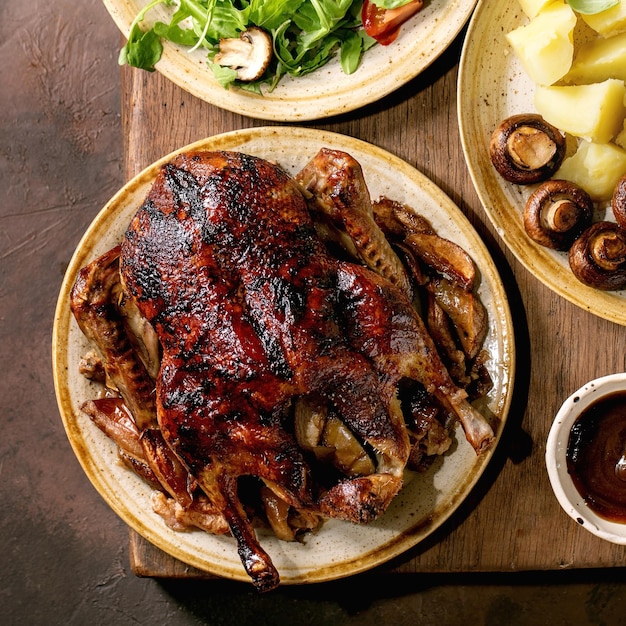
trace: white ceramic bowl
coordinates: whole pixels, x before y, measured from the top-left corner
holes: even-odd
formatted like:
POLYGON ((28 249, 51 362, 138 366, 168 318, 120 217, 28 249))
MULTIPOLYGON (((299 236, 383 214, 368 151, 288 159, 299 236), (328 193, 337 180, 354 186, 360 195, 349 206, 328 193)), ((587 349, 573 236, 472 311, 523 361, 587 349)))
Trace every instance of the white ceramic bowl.
POLYGON ((560 504, 566 513, 588 531, 601 538, 613 543, 626 545, 626 524, 611 522, 597 515, 587 505, 573 483, 567 469, 566 455, 570 431, 578 416, 596 401, 605 396, 626 389, 626 373, 619 373, 595 379, 587 383, 567 398, 557 413, 548 436, 546 450, 546 466, 553 490, 560 504))

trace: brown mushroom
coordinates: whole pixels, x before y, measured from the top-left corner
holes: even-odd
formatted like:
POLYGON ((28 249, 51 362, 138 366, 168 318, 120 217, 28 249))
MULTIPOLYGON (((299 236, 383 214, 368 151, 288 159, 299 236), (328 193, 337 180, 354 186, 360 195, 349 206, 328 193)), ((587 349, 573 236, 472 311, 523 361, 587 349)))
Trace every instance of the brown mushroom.
POLYGON ((614 222, 602 221, 594 224, 584 231, 571 247, 569 254, 569 264, 576 278, 586 285, 605 291, 619 290, 626 288, 626 231, 614 222))
POLYGON ((473 261, 469 254, 459 245, 434 233, 413 233, 406 237, 405 242, 415 254, 419 258, 429 267, 447 278, 467 291, 472 291, 476 277, 476 269, 473 261))
POLYGON ((622 228, 626 228, 626 174, 618 182, 613 193, 611 205, 614 217, 616 221, 622 228))
POLYGON ((214 62, 220 65, 229 67, 237 71, 238 81, 249 82, 261 78, 270 63, 273 53, 272 40, 269 34, 259 27, 253 26, 241 33, 239 38, 227 38, 220 40, 219 48, 220 52, 214 56, 214 62))
POLYGON ((478 353, 485 339, 488 329, 488 319, 487 312, 481 301, 470 292, 444 278, 433 278, 427 285, 428 291, 433 294, 436 302, 450 318, 453 327, 458 337, 461 348, 469 359, 473 359, 478 353))
POLYGON ((541 184, 529 197, 525 206, 523 221, 526 232, 534 241, 548 248, 559 250, 568 250, 572 244, 578 237, 591 223, 594 207, 589 194, 577 185, 569 181, 561 180, 550 180, 541 184))
POLYGON ((565 155, 565 138, 558 129, 547 122, 539 114, 518 114, 505 119, 493 132, 490 143, 490 157, 495 168, 505 180, 518 184, 530 184, 547 180, 559 167, 565 155))

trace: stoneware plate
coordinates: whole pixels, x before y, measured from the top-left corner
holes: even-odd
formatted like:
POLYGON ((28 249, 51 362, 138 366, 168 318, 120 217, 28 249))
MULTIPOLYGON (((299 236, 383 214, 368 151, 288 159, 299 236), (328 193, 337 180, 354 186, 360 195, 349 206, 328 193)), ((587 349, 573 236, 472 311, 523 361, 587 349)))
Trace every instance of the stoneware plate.
MULTIPOLYGON (((225 90, 216 81, 206 63, 206 55, 201 51, 192 52, 165 41, 163 56, 156 66, 157 70, 180 87, 198 97, 221 108, 259 119, 283 121, 298 121, 324 118, 348 112, 381 99, 418 75, 434 61, 451 43, 467 21, 477 0, 426 0, 424 9, 404 25, 397 40, 388 46, 375 46, 365 54, 361 65, 354 74, 344 75, 336 58, 318 71, 296 79, 285 77, 273 92, 260 96, 236 89, 225 90)), ((140 9, 147 4, 146 0, 103 0, 106 8, 126 38, 129 33, 131 24, 140 9)), ((149 12, 144 23, 149 26, 156 20, 166 21, 168 8, 159 6, 149 12)))
MULTIPOLYGON (((78 361, 88 347, 69 310, 69 293, 80 268, 118 243, 163 163, 173 157, 169 155, 139 174, 111 199, 94 220, 78 246, 69 265, 58 300, 53 336, 53 361, 56 393, 63 422, 75 453, 91 482, 114 511, 131 527, 162 550, 188 564, 231 579, 248 580, 239 559, 233 538, 211 536, 201 531, 174 532, 150 509, 150 488, 118 462, 115 447, 78 408, 82 402, 97 395, 97 389, 77 372, 78 361)), ((507 299, 498 273, 485 246, 464 215, 440 189, 404 161, 370 144, 337 134, 301 128, 280 127, 236 131, 204 140, 182 149, 224 149, 244 152, 280 163, 293 175, 323 146, 350 152, 361 164, 373 198, 383 195, 419 208, 440 234, 456 241, 470 253, 478 267, 480 279, 479 294, 489 313, 490 330, 485 345, 491 356, 489 368, 495 386, 479 410, 500 417, 499 436, 509 411, 515 370, 513 329, 507 299)), ((380 520, 363 527, 337 521, 326 522, 318 533, 309 536, 304 544, 282 542, 269 535, 260 539, 280 572, 282 582, 289 584, 331 580, 360 572, 384 562, 420 542, 444 522, 464 500, 488 464, 495 448, 478 458, 460 430, 456 431, 452 451, 423 474, 407 475, 406 485, 380 520)))
POLYGON ((475 187, 487 214, 502 239, 522 264, 551 290, 578 306, 598 316, 626 326, 626 291, 604 292, 585 286, 575 278, 569 267, 566 253, 553 251, 536 244, 527 235, 522 224, 522 213, 530 189, 508 183, 495 172, 490 160, 488 148, 492 132, 504 118, 517 113, 534 112, 533 102, 534 88, 505 39, 505 34, 527 21, 517 2, 508 0, 481 0, 470 22, 461 57, 458 85, 458 112, 461 137, 465 157, 475 187))

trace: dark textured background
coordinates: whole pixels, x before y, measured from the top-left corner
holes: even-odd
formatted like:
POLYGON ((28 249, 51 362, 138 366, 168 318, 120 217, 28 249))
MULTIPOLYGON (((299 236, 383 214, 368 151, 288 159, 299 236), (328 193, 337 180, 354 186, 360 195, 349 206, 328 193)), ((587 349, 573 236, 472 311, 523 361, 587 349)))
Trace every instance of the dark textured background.
POLYGON ((82 233, 102 206, 123 183, 119 69, 116 62, 120 36, 100 0, 1 0, 0 9, 1 204, 0 211, 0 356, 2 365, 0 453, 0 623, 5 624, 300 624, 621 624, 626 606, 626 587, 623 570, 539 574, 403 576, 368 575, 324 585, 283 589, 261 597, 249 585, 206 581, 164 581, 136 578, 128 566, 128 529, 103 502, 83 474, 71 450, 57 410, 51 373, 50 342, 54 309, 65 267, 82 233))

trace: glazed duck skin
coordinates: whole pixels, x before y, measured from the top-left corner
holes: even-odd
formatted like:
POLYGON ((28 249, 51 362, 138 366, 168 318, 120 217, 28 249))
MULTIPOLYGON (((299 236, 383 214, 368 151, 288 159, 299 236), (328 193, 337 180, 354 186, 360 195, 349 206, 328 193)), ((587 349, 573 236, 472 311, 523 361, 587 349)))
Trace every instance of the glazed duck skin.
POLYGON ((168 524, 192 525, 222 533, 228 529, 237 542, 240 558, 254 585, 263 592, 279 585, 279 574, 257 538, 253 519, 240 491, 252 479, 274 510, 267 518, 274 529, 292 538, 296 527, 312 529, 320 515, 366 524, 382 514, 400 489, 412 446, 399 395, 403 379, 416 380, 446 411, 457 416, 477 454, 488 448, 495 437, 489 423, 468 403, 466 391, 455 385, 438 355, 438 349, 412 305, 405 271, 373 219, 372 205, 359 164, 347 154, 322 149, 295 179, 266 160, 234 152, 184 153, 162 166, 150 191, 130 223, 120 245, 82 269, 72 294, 72 309, 85 335, 98 347, 108 379, 115 383, 137 424, 143 456, 163 487, 154 508, 168 524), (345 254, 334 255, 319 235, 319 210, 349 235, 358 253, 352 263, 345 254), (132 356, 135 329, 149 329, 143 357, 132 356), (302 518, 290 528, 287 516, 290 511, 302 518), (329 449, 336 460, 328 467, 329 449))
POLYGON ((142 314, 154 325, 164 350, 157 385, 157 417, 165 438, 217 506, 222 508, 238 544, 243 564, 260 589, 277 585, 277 573, 258 544, 237 496, 237 478, 246 474, 259 477, 290 504, 298 508, 315 507, 307 465, 286 421, 293 397, 315 393, 330 399, 363 441, 384 445, 395 475, 383 493, 358 491, 336 514, 349 519, 362 519, 362 498, 368 502, 366 521, 381 513, 401 485, 401 476, 409 451, 407 434, 398 419, 390 420, 376 371, 365 357, 350 347, 343 337, 338 307, 337 270, 339 262, 329 255, 318 238, 299 187, 282 169, 265 161, 236 153, 184 154, 162 169, 153 187, 125 234, 121 251, 121 274, 126 291, 134 298, 142 314))

